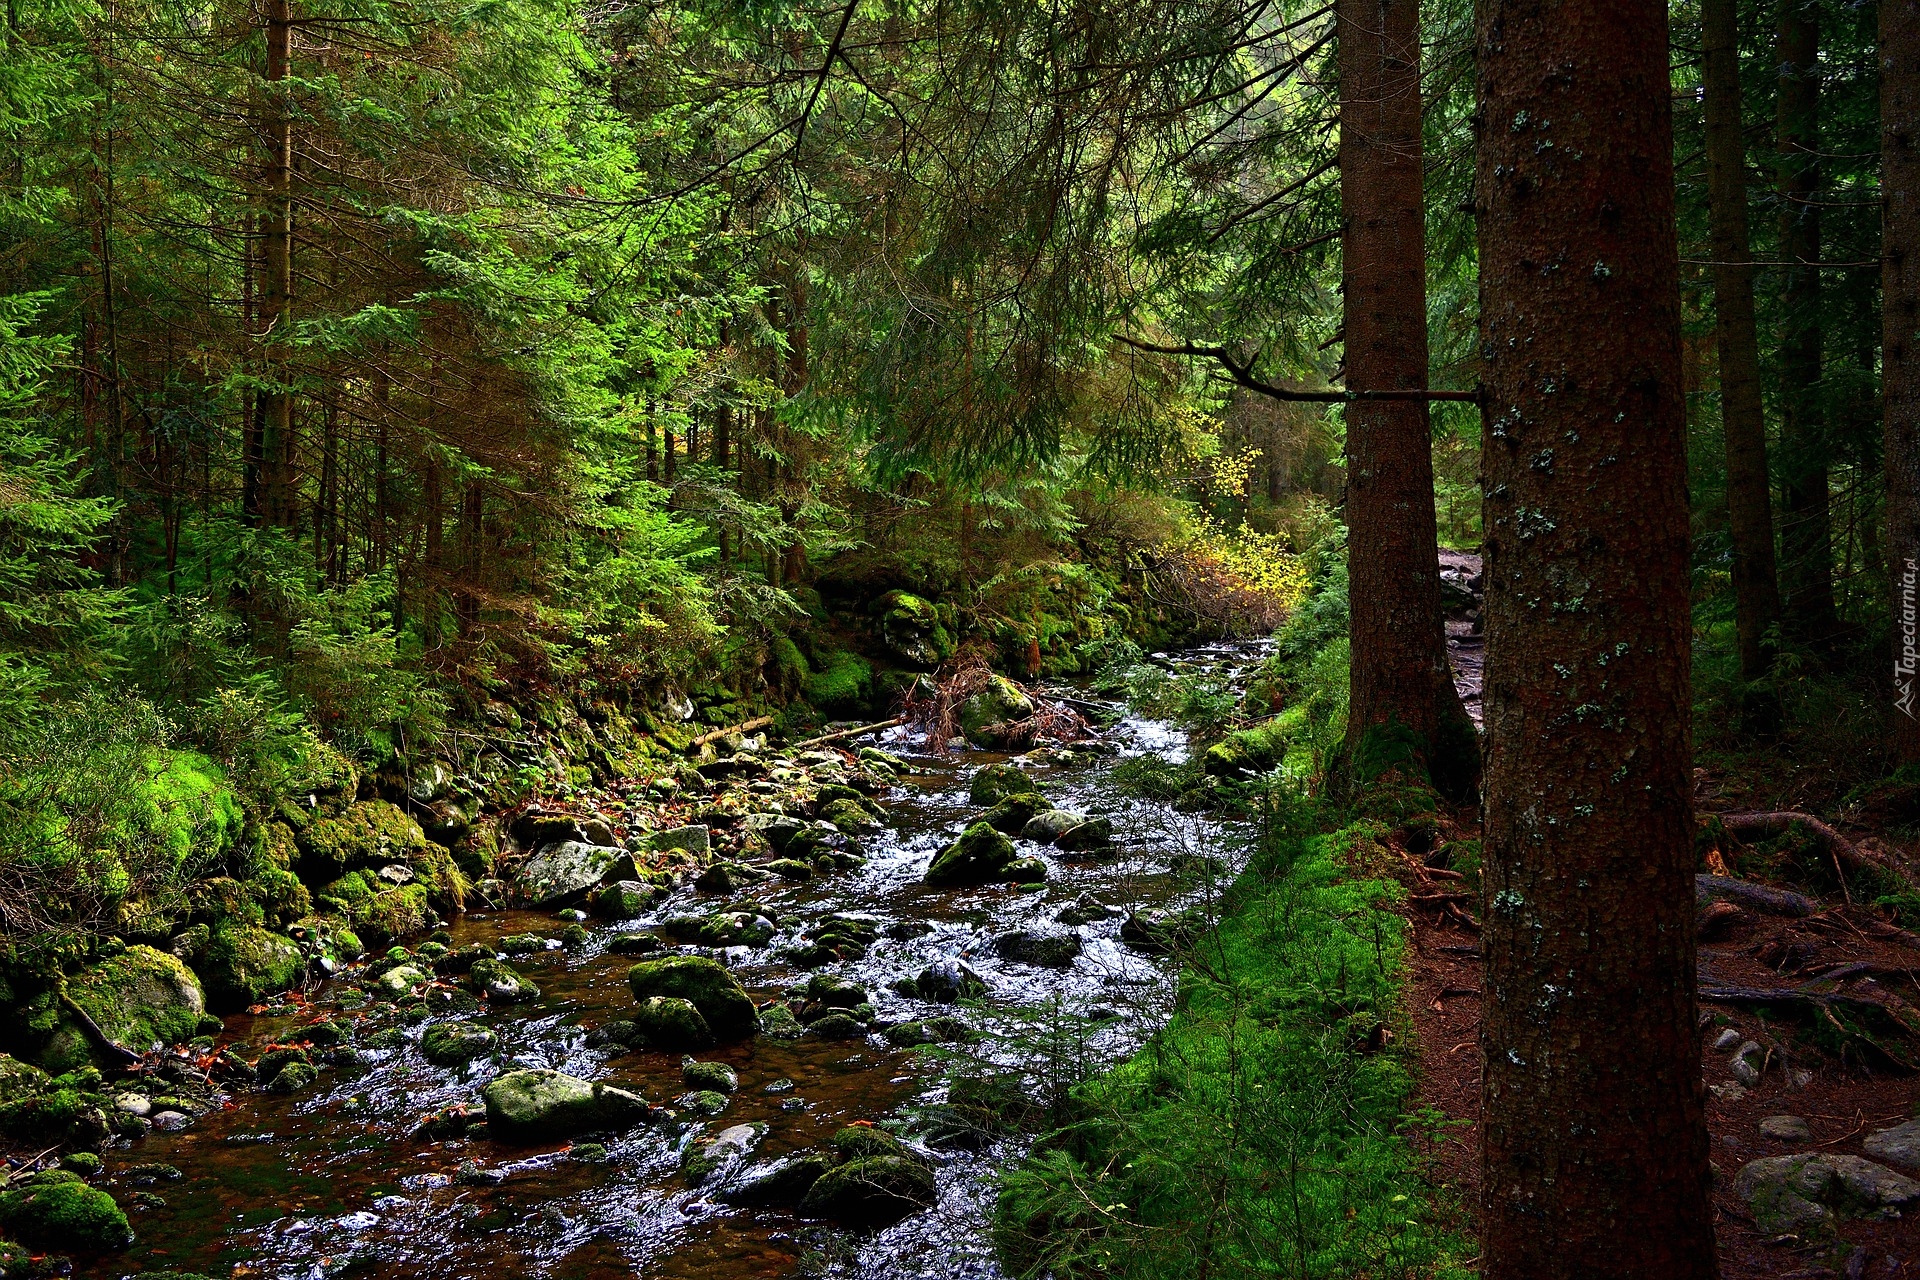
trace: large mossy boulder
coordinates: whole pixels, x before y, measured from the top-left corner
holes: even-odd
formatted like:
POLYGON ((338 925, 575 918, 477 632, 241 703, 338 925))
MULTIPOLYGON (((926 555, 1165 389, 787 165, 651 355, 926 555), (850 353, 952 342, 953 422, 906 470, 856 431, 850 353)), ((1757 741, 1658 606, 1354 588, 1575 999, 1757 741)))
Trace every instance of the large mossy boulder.
POLYGON ((1004 747, 1023 743, 1032 737, 1029 722, 1035 711, 1034 702, 1017 685, 1003 676, 993 675, 983 687, 964 700, 958 709, 957 722, 962 734, 971 745, 984 748, 1004 747))
POLYGON ((444 1067, 459 1067, 476 1058, 491 1055, 499 1046, 498 1036, 487 1027, 471 1022, 441 1022, 429 1026, 421 1040, 422 1055, 432 1064, 444 1067))
POLYGON ((314 819, 298 836, 304 877, 311 882, 324 882, 356 868, 410 862, 426 853, 428 842, 423 829, 400 808, 384 800, 370 800, 350 805, 339 816, 314 819))
POLYGON ((77 1174, 61 1170, 38 1173, 19 1186, 0 1193, 0 1230, 27 1242, 52 1249, 100 1252, 124 1249, 134 1238, 128 1219, 110 1194, 87 1185, 77 1174))
MULTIPOLYGON (((181 1043, 197 1035, 208 1008, 200 980, 178 957, 137 944, 66 979, 66 993, 114 1044, 137 1054, 181 1043)), ((71 1015, 62 1015, 53 1034, 37 1055, 41 1064, 58 1074, 87 1064, 100 1055, 97 1048, 71 1015)))
POLYGON ((640 1001, 632 1020, 632 1042, 639 1046, 670 1052, 686 1052, 710 1048, 717 1043, 715 1035, 698 1008, 685 998, 651 996, 640 1001))
POLYGON ((833 1144, 845 1154, 849 1149, 859 1153, 821 1174, 812 1184, 798 1206, 801 1216, 832 1219, 852 1226, 873 1227, 889 1225, 918 1210, 932 1206, 938 1198, 932 1168, 909 1153, 906 1148, 874 1130, 864 1130, 873 1140, 859 1145, 843 1144, 842 1139, 849 1131, 843 1130, 833 1144))
POLYGON ((969 798, 973 804, 984 807, 994 805, 1010 795, 1025 793, 1040 793, 1040 788, 1026 772, 1013 764, 997 763, 983 766, 974 775, 970 783, 969 798))
POLYGON ((1243 778, 1268 771, 1280 764, 1286 753, 1287 746, 1279 720, 1264 725, 1228 734, 1223 740, 1208 748, 1202 757, 1203 768, 1207 775, 1230 778, 1243 778))
POLYGON ((874 610, 878 617, 881 640, 894 656, 909 666, 930 669, 953 654, 954 648, 951 634, 942 623, 939 609, 932 602, 904 590, 895 590, 884 595, 875 603, 874 610))
POLYGON ((584 896, 601 883, 611 870, 631 864, 627 851, 619 847, 598 845, 576 840, 566 840, 540 846, 522 868, 516 884, 517 895, 529 905, 541 908, 555 907, 584 896))
POLYGON ((698 1010, 717 1039, 723 1042, 752 1037, 759 1023, 756 1007, 735 975, 718 962, 706 957, 682 956, 642 962, 629 970, 629 985, 637 1002, 658 996, 686 1000, 698 1010))
POLYGON ((647 1121, 652 1111, 646 1100, 636 1093, 599 1082, 591 1082, 550 1070, 532 1069, 507 1073, 490 1082, 482 1092, 491 1136, 514 1141, 535 1142, 559 1139, 594 1130, 627 1130, 647 1121))
POLYGON ((298 983, 305 972, 305 959, 295 942, 257 926, 231 926, 213 931, 195 959, 194 969, 203 984, 207 1006, 215 1012, 235 1012, 262 1001, 266 996, 287 990, 298 983))
POLYGON ((1019 835, 1037 815, 1048 810, 1049 802, 1038 792, 1026 791, 1007 795, 987 810, 977 816, 976 821, 984 822, 1006 835, 1019 835))
POLYGON ((1920 1183, 1864 1158, 1844 1153, 1796 1153, 1754 1160, 1743 1167, 1734 1180, 1734 1191, 1749 1204, 1755 1221, 1766 1231, 1802 1233, 1825 1226, 1835 1217, 1897 1217, 1920 1205, 1920 1183))
POLYGON ((1019 861, 1011 839, 985 822, 976 822, 951 844, 936 854, 924 877, 926 883, 941 886, 982 885, 1007 882, 1011 877, 1011 871, 1019 861))

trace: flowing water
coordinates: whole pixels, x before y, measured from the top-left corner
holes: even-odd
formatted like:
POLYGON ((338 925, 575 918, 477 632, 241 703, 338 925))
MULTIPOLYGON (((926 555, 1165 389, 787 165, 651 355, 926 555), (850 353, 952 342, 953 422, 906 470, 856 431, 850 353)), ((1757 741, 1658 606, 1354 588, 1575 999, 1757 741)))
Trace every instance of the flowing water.
MULTIPOLYGON (((420 1056, 420 1031, 346 982, 321 986, 295 1016, 230 1018, 224 1038, 263 1045, 324 1014, 354 1023, 365 1071, 326 1071, 309 1090, 288 1098, 240 1090, 187 1130, 153 1134, 108 1155, 123 1202, 144 1163, 176 1165, 182 1178, 151 1185, 133 1216, 139 1241, 100 1274, 173 1270, 285 1280, 332 1277, 670 1277, 688 1280, 792 1275, 995 1277, 988 1228, 995 1173, 1020 1156, 1020 1140, 937 1154, 938 1205, 879 1232, 844 1232, 782 1210, 726 1207, 678 1174, 687 1145, 727 1126, 759 1120, 769 1127, 755 1158, 816 1146, 853 1120, 881 1121, 942 1097, 952 1054, 891 1049, 880 1036, 850 1041, 756 1039, 701 1055, 736 1068, 741 1086, 721 1116, 651 1125, 608 1139, 605 1162, 575 1160, 563 1143, 519 1148, 491 1140, 428 1142, 409 1135, 422 1114, 475 1096, 496 1071, 534 1065, 622 1085, 668 1106, 683 1091, 677 1055, 588 1049, 585 1032, 633 1009, 624 977, 633 959, 606 949, 613 935, 715 904, 685 888, 640 921, 594 927, 586 947, 559 948, 560 921, 542 912, 469 913, 451 928, 455 946, 533 931, 556 938, 547 952, 513 961, 543 989, 538 1002, 476 1013, 500 1034, 502 1057, 449 1071, 420 1056), (468 1163, 504 1180, 479 1186, 468 1163)), ((1069 861, 1046 850, 1052 878, 1045 893, 927 887, 920 879, 931 857, 972 815, 966 783, 978 766, 1007 757, 977 752, 928 756, 901 734, 882 744, 915 766, 884 799, 889 829, 864 839, 868 863, 800 886, 775 882, 727 900, 755 899, 782 927, 767 947, 729 949, 724 957, 759 1000, 808 977, 780 957, 809 921, 846 911, 871 915, 881 934, 865 958, 822 968, 866 987, 884 1023, 952 1012, 888 989, 939 958, 963 957, 985 977, 991 993, 963 1016, 990 1035, 963 1053, 1031 1071, 1034 1084, 1122 1057, 1163 1019, 1172 985, 1164 964, 1120 945, 1124 912, 1184 902, 1211 892, 1239 864, 1239 830, 1122 795, 1111 776, 1117 762, 1143 753, 1181 759, 1186 737, 1168 724, 1132 717, 1105 731, 1094 763, 1029 767, 1056 806, 1112 817, 1120 848, 1094 861, 1069 861), (1083 894, 1114 914, 1076 927, 1084 949, 1066 970, 1002 961, 989 940, 1011 929, 1045 926, 1083 894)), ((1252 644, 1210 646, 1173 655, 1168 664, 1237 679, 1261 654, 1252 644)))

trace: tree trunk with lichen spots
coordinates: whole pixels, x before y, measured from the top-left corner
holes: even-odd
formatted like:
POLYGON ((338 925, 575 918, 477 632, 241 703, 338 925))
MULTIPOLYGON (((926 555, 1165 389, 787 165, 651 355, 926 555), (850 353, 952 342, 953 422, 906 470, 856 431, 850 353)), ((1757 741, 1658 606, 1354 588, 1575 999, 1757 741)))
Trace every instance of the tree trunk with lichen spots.
POLYGON ((1888 562, 1891 568, 1894 628, 1893 735, 1902 760, 1920 763, 1920 615, 1920 399, 1920 271, 1920 1, 1881 0, 1878 17, 1881 100, 1883 231, 1883 338, 1882 357, 1888 562))
POLYGON ((1488 1280, 1704 1280, 1716 1273, 1696 1005, 1689 721, 1689 550, 1666 5, 1646 0, 1604 6, 1535 0, 1482 0, 1477 20, 1480 142, 1477 174, 1485 399, 1486 689, 1482 1241, 1488 1280))
MULTIPOLYGON (((1429 415, 1424 401, 1373 402, 1346 406, 1351 654, 1347 765, 1360 783, 1397 756, 1391 737, 1403 732, 1437 785, 1458 799, 1471 796, 1479 771, 1479 745, 1451 678, 1440 598, 1429 415)), ((1339 0, 1336 11, 1341 104, 1340 165, 1344 223, 1342 243, 1346 377, 1348 387, 1420 390, 1428 381, 1418 0, 1339 0)))

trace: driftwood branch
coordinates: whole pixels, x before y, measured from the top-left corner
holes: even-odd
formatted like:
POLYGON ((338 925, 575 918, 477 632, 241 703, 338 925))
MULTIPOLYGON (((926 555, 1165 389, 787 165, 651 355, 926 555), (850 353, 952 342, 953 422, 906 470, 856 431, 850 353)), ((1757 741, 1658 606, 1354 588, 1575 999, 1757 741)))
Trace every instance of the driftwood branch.
POLYGON ((714 730, 695 738, 690 744, 690 748, 698 748, 720 740, 733 734, 750 732, 773 724, 775 718, 769 715, 756 717, 736 725, 714 730))
POLYGON ((56 993, 63 1010, 76 1022, 85 1037, 113 1064, 119 1066, 129 1066, 141 1062, 140 1054, 123 1047, 111 1039, 91 1016, 60 985, 56 993))
POLYGON ((897 726, 905 722, 900 716, 888 720, 853 728, 840 730, 808 739, 793 745, 792 749, 797 750, 805 749, 859 736, 897 726))

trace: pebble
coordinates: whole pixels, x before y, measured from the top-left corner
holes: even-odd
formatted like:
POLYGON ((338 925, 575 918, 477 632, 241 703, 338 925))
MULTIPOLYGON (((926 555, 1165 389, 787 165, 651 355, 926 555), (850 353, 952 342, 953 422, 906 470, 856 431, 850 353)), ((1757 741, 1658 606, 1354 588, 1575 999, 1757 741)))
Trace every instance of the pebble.
POLYGON ((1784 1142, 1802 1142, 1811 1140, 1813 1136, 1810 1126, 1804 1118, 1791 1115, 1776 1115, 1763 1118, 1759 1124, 1759 1131, 1765 1137, 1784 1142))
POLYGON ((1733 1048, 1740 1042, 1741 1038, 1740 1032, 1736 1028, 1729 1027, 1722 1030, 1714 1043, 1714 1049, 1724 1052, 1733 1048))
POLYGON ((179 1111, 165 1110, 153 1114, 150 1118, 153 1127, 165 1131, 177 1131, 188 1127, 191 1123, 190 1118, 179 1111))

